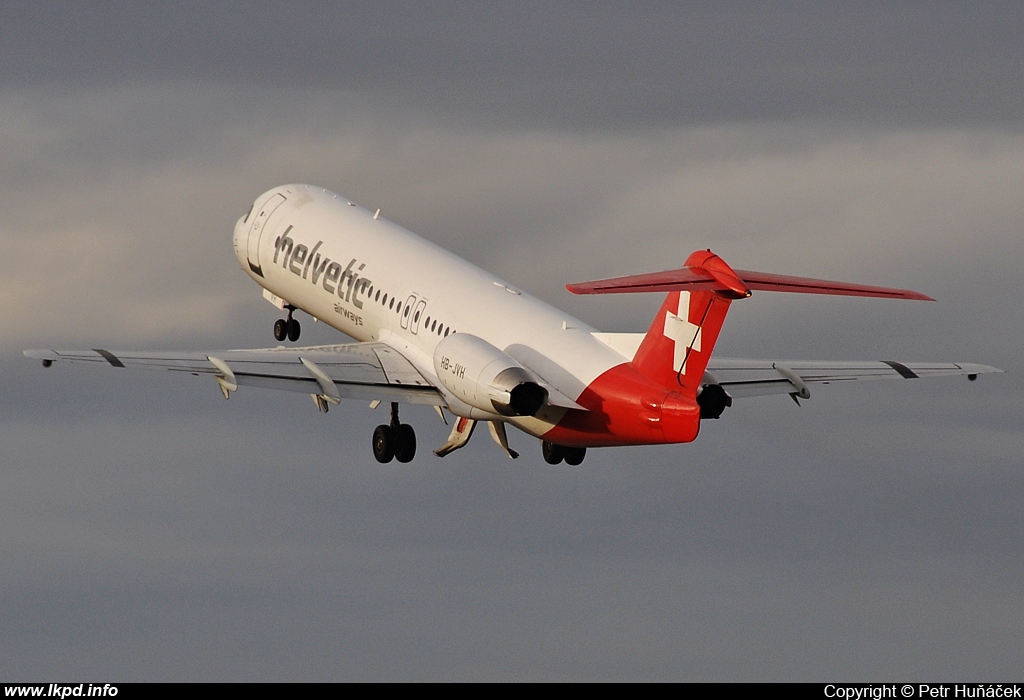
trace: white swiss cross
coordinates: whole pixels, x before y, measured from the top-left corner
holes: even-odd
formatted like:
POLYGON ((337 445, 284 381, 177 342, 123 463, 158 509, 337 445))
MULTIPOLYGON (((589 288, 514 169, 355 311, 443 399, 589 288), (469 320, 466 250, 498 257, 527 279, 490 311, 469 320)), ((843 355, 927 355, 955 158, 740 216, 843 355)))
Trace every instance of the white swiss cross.
POLYGON ((688 350, 701 351, 701 327, 688 321, 690 296, 690 292, 682 291, 679 296, 679 303, 676 315, 670 312, 666 314, 664 329, 664 336, 674 342, 673 370, 685 373, 685 366, 688 350))

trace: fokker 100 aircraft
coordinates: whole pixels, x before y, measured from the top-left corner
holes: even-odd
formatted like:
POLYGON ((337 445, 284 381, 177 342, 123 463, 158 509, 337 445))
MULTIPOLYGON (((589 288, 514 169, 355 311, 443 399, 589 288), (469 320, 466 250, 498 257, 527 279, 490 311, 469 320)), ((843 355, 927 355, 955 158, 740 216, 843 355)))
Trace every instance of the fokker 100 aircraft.
POLYGON ((119 368, 157 369, 212 377, 226 398, 243 385, 309 393, 320 412, 347 398, 391 403, 391 420, 373 430, 372 451, 378 462, 410 462, 416 453, 415 430, 399 420, 399 403, 426 404, 453 414, 451 434, 435 452, 440 458, 466 445, 479 421, 485 422, 494 441, 512 458, 519 456, 508 444, 507 423, 539 439, 546 462, 579 465, 590 447, 693 442, 703 419, 717 419, 734 400, 773 393, 808 399, 811 385, 871 379, 910 379, 946 375, 976 376, 1001 370, 977 364, 952 363, 783 361, 712 358, 712 352, 730 304, 760 290, 905 299, 930 299, 914 291, 734 270, 710 250, 694 251, 681 269, 568 285, 575 294, 658 292, 667 294, 645 333, 603 333, 394 224, 330 191, 307 185, 285 185, 264 193, 234 226, 234 252, 243 269, 285 315, 273 325, 276 341, 298 341, 301 325, 293 313, 299 309, 359 342, 335 345, 199 352, 153 352, 30 350, 24 353, 50 367, 55 361, 92 362, 119 368))

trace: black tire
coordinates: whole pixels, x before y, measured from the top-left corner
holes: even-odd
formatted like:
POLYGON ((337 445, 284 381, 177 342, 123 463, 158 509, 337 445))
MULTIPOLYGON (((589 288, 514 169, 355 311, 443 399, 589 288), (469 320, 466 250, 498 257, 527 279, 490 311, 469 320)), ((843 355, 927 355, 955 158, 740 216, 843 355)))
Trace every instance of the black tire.
POLYGON ((287 338, 288 332, 288 324, 286 320, 282 319, 278 319, 274 325, 274 337, 278 342, 282 342, 287 338))
POLYGON ((389 425, 378 425, 373 432, 373 453, 376 460, 380 463, 387 463, 391 462, 395 455, 395 443, 393 431, 389 425))
POLYGON ((301 332, 301 327, 299 321, 293 318, 287 322, 287 335, 290 342, 295 342, 299 339, 301 332))
POLYGON ((408 463, 412 461, 415 456, 416 448, 416 438, 414 430, 411 425, 405 424, 400 424, 396 430, 398 439, 396 441, 394 455, 397 461, 401 463, 408 463))
POLYGON ((547 441, 542 441, 542 452, 544 460, 549 464, 556 465, 562 462, 564 458, 564 449, 562 446, 551 443, 547 441))
POLYGON ((574 466, 579 466, 584 461, 586 454, 586 448, 564 448, 564 458, 567 465, 574 466))

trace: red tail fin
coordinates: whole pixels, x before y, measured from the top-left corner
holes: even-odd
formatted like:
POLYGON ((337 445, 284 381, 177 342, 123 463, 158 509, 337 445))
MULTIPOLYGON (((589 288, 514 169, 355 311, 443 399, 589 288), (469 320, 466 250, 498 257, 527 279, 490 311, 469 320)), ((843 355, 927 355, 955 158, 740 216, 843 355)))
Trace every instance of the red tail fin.
POLYGON ((697 392, 733 299, 744 299, 751 296, 751 290, 722 259, 710 251, 695 251, 686 260, 686 266, 670 273, 645 274, 565 286, 574 294, 605 294, 619 292, 650 292, 649 277, 672 275, 674 283, 651 324, 633 359, 633 363, 642 375, 663 386, 691 397, 696 397, 697 392))
POLYGON ((696 395, 732 300, 716 292, 697 291, 693 292, 670 292, 655 317, 632 362, 641 373, 662 385, 692 397, 696 395))

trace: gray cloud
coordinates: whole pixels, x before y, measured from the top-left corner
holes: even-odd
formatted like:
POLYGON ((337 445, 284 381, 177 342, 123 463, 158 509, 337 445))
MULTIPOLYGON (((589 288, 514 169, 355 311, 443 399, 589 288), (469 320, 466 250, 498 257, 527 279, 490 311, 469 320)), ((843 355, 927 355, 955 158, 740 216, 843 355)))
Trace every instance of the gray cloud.
MULTIPOLYGON (((372 122, 373 106, 328 93, 296 91, 307 111, 264 109, 251 118, 229 97, 218 100, 208 86, 177 85, 156 90, 62 97, 12 93, 6 112, 30 145, 6 155, 8 181, 2 196, 11 215, 2 224, 12 257, 27 263, 7 269, 0 282, 9 314, 30 303, 37 311, 8 341, 16 348, 55 328, 88 342, 101 342, 113 323, 124 342, 151 342, 195 332, 215 343, 238 315, 240 330, 253 322, 251 285, 235 269, 228 242, 233 223, 255 195, 274 184, 300 180, 331 187, 474 261, 573 313, 613 330, 642 330, 651 302, 645 298, 573 298, 563 290, 566 282, 677 266, 695 248, 711 247, 736 266, 920 288, 949 304, 959 304, 981 280, 1009 289, 1022 255, 1017 236, 1024 224, 1024 211, 1015 195, 1024 179, 1024 144, 1013 132, 980 130, 881 131, 865 134, 821 127, 801 130, 757 125, 584 136, 537 131, 466 130, 426 120, 416 127, 372 122), (182 116, 167 107, 188 102, 196 130, 164 128, 182 116), (76 319, 82 331, 55 322, 54 313, 76 319)), ((781 302, 762 294, 748 306, 786 304, 794 323, 804 313, 831 313, 842 300, 798 299, 781 302)), ((987 304, 971 313, 999 312, 999 306, 987 304)))
POLYGON ((1017 79, 1023 58, 1017 37, 1024 18, 1017 6, 994 4, 981 6, 872 3, 855 6, 794 3, 781 8, 750 4, 680 6, 675 3, 646 3, 643 8, 615 2, 519 4, 499 7, 470 2, 372 3, 265 3, 239 2, 160 4, 143 8, 128 2, 108 2, 72 7, 64 3, 9 4, 0 15, 0 41, 9 84, 104 85, 112 81, 137 85, 184 78, 246 85, 257 91, 284 85, 385 95, 396 107, 423 106, 463 122, 546 125, 561 128, 627 128, 729 121, 810 119, 943 125, 1018 124, 1022 113, 1017 79))

